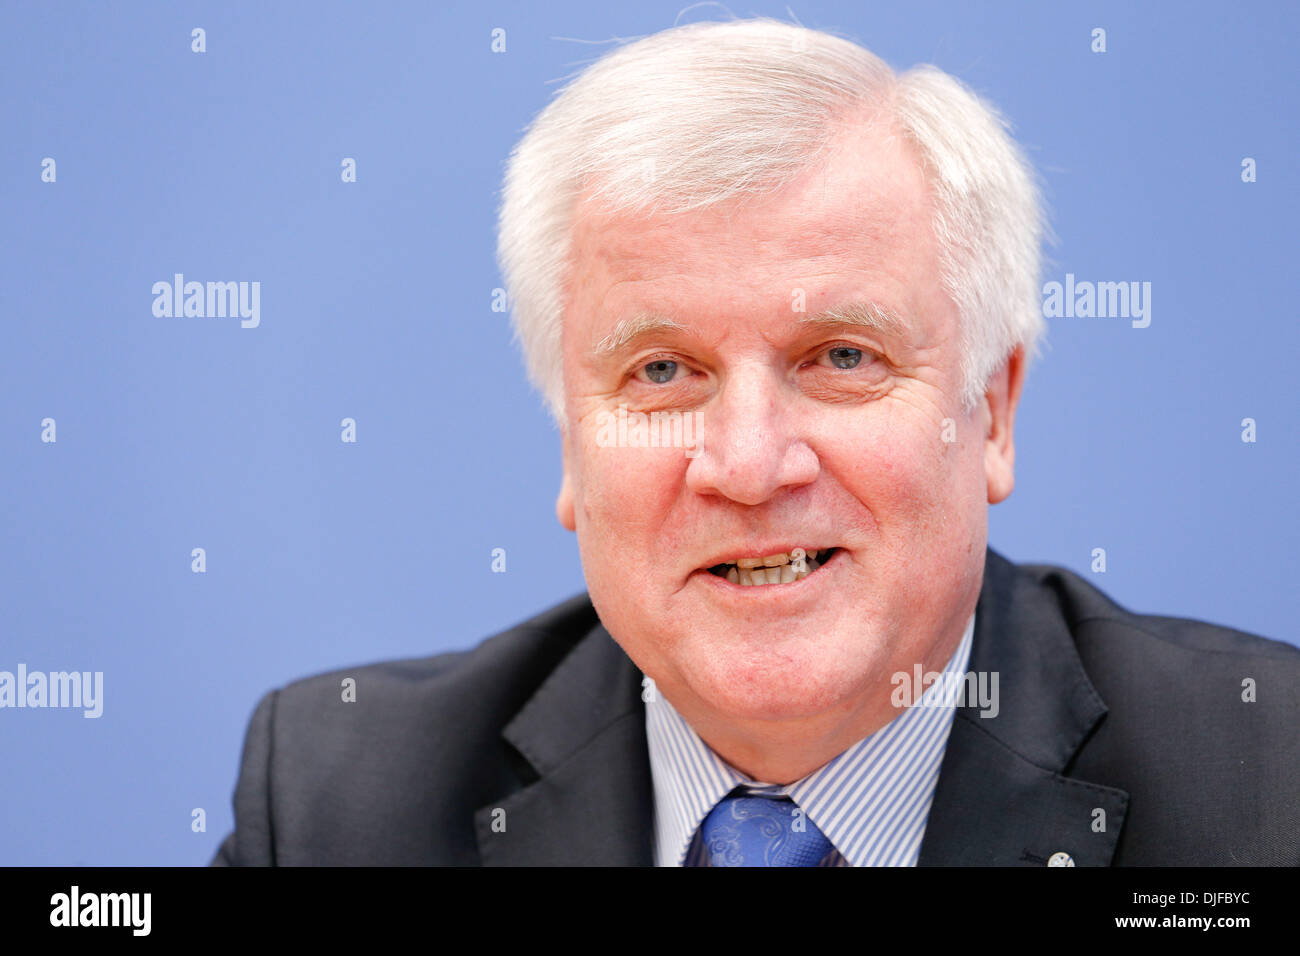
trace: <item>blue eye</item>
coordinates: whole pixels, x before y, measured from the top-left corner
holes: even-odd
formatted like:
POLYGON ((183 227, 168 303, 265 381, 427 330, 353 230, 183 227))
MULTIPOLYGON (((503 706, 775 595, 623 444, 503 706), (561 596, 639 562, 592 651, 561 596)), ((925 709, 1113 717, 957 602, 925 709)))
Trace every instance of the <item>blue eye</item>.
POLYGON ((646 364, 643 369, 647 377, 653 382, 660 384, 666 384, 674 378, 677 370, 677 363, 670 360, 658 360, 646 364))
POLYGON ((851 369, 856 367, 862 359, 863 354, 862 350, 849 347, 835 347, 830 349, 828 353, 832 362, 837 368, 846 369, 851 369))

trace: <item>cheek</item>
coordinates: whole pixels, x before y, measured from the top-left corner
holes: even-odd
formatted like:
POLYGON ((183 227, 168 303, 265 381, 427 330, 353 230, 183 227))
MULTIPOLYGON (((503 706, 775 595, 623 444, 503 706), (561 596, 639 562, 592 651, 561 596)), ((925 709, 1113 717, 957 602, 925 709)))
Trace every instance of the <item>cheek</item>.
POLYGON ((913 420, 897 414, 855 430, 852 441, 838 439, 826 446, 835 472, 843 476, 846 489, 872 515, 878 532, 897 554, 910 554, 924 543, 967 537, 967 525, 979 516, 972 500, 983 502, 983 446, 968 440, 970 424, 959 420, 948 430, 926 418, 913 420), (956 440, 944 441, 945 434, 956 440))
POLYGON ((904 513, 924 506, 939 490, 935 485, 944 483, 948 465, 945 447, 921 427, 911 424, 901 425, 895 419, 886 427, 869 427, 857 433, 852 442, 838 442, 833 453, 847 475, 851 490, 867 504, 886 513, 904 513))
POLYGON ((684 482, 685 462, 681 449, 631 448, 603 448, 592 443, 580 450, 579 477, 575 487, 576 507, 580 544, 585 540, 591 543, 591 555, 622 555, 637 559, 631 566, 638 567, 662 557, 685 544, 681 530, 670 518, 684 482))

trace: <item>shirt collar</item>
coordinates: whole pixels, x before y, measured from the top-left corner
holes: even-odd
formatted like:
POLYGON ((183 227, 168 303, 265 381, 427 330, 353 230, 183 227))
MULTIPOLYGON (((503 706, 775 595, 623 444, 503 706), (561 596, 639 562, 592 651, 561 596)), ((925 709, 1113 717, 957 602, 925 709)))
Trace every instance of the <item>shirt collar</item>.
POLYGON ((682 866, 701 822, 717 802, 741 784, 758 792, 790 795, 849 865, 915 865, 951 724, 964 685, 959 681, 969 662, 975 619, 972 613, 962 638, 944 669, 945 678, 929 685, 917 706, 906 707, 894 719, 811 774, 786 786, 762 784, 740 773, 715 754, 665 698, 652 689, 646 696, 646 729, 654 792, 656 865, 682 866))

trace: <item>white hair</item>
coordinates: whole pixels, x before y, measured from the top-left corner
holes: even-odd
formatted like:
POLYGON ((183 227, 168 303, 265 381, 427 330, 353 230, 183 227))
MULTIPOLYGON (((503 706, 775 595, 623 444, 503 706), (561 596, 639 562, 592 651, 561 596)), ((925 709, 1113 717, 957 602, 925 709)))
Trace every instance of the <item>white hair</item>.
POLYGON ((499 222, 498 258, 529 377, 545 398, 558 425, 565 427, 561 327, 574 221, 581 200, 618 213, 682 213, 736 197, 774 192, 814 165, 838 131, 836 121, 869 110, 891 123, 917 147, 932 194, 943 287, 959 309, 963 407, 971 411, 992 376, 1018 344, 1032 360, 1044 327, 1039 294, 1040 246, 1045 220, 1035 176, 999 113, 956 79, 928 64, 897 75, 873 53, 843 38, 762 17, 675 27, 611 50, 577 77, 538 115, 512 152, 505 174, 499 222))

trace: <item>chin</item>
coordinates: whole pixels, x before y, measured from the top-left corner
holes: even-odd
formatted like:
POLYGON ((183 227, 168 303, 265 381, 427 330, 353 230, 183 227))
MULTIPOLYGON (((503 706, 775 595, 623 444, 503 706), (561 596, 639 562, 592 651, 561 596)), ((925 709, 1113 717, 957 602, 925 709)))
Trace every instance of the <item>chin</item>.
POLYGON ((717 715, 735 720, 792 720, 808 718, 849 706, 861 698, 867 677, 857 672, 847 663, 814 652, 804 655, 767 653, 760 656, 726 660, 712 659, 686 671, 688 683, 696 696, 717 715))

